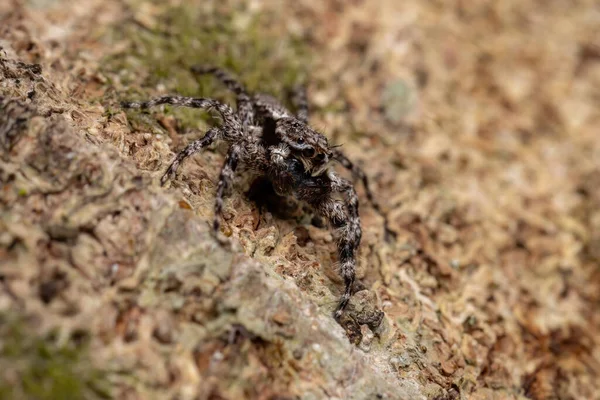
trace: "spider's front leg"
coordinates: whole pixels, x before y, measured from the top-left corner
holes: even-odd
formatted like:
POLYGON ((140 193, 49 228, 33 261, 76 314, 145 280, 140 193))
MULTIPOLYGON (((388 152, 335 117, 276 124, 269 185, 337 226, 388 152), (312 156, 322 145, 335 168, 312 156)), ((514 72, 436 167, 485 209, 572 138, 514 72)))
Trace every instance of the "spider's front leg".
POLYGON ((242 127, 240 121, 233 111, 230 106, 213 99, 205 98, 198 98, 179 96, 165 96, 142 102, 122 102, 121 105, 124 108, 137 109, 147 109, 155 106, 167 104, 179 107, 184 107, 204 109, 209 110, 213 109, 217 111, 223 120, 223 125, 227 128, 223 130, 223 138, 227 140, 239 140, 243 133, 242 127))
POLYGON ((170 177, 174 176, 183 161, 190 156, 208 146, 216 139, 220 136, 220 129, 215 127, 208 130, 205 136, 189 144, 181 151, 177 155, 174 161, 170 165, 160 180, 161 186, 163 186, 170 177))
POLYGON ((191 67, 191 71, 196 74, 212 74, 218 79, 231 91, 236 94, 237 114, 243 126, 248 127, 254 125, 254 117, 253 104, 250 96, 244 86, 232 77, 230 73, 218 67, 202 65, 199 65, 191 67))
POLYGON ((308 202, 322 216, 328 220, 331 226, 335 229, 340 267, 340 272, 345 284, 345 289, 334 315, 338 321, 351 297, 355 279, 356 269, 356 252, 359 246, 362 235, 358 210, 358 197, 351 182, 340 177, 332 171, 322 175, 314 176, 307 174, 301 161, 289 156, 289 150, 284 144, 270 148, 269 170, 269 177, 275 189, 278 194, 292 194, 298 199, 308 202), (335 193, 343 193, 346 202, 334 198, 335 193))
POLYGON ((343 193, 346 200, 345 205, 346 211, 343 203, 332 198, 326 199, 318 208, 322 215, 328 218, 331 224, 337 231, 337 241, 338 253, 340 264, 340 272, 345 284, 345 291, 335 312, 334 316, 338 321, 341 316, 351 297, 354 284, 357 264, 356 259, 356 253, 362 237, 362 232, 358 209, 358 196, 352 184, 331 171, 328 176, 331 180, 331 188, 332 192, 343 193))
POLYGON ((229 106, 213 99, 203 98, 197 98, 178 96, 165 96, 142 102, 121 102, 122 108, 141 109, 145 109, 156 106, 166 104, 175 106, 216 110, 224 121, 222 128, 212 128, 207 132, 203 138, 197 140, 190 144, 178 154, 165 173, 161 178, 161 185, 164 185, 169 178, 174 175, 181 164, 186 158, 206 147, 212 143, 215 139, 221 138, 231 142, 241 140, 244 134, 242 127, 237 117, 229 106))
POLYGON ((236 168, 242 152, 242 148, 237 145, 232 145, 227 154, 222 168, 219 177, 215 202, 215 214, 213 224, 214 235, 218 236, 221 224, 220 219, 222 214, 223 202, 226 191, 231 188, 236 168))
POLYGON ((389 229, 387 217, 383 212, 377 201, 375 200, 369 184, 368 177, 361 168, 357 166, 345 155, 340 150, 334 149, 332 151, 332 158, 339 162, 344 167, 350 171, 355 179, 360 180, 364 186, 367 198, 377 213, 383 217, 384 222, 385 236, 387 240, 390 237, 395 237, 395 233, 389 229))

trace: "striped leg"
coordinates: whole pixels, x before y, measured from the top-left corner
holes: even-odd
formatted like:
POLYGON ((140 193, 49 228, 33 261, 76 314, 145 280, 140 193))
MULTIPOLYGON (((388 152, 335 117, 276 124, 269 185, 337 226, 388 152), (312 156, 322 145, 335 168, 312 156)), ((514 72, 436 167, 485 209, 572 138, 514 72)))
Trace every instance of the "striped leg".
POLYGON ((309 107, 307 97, 306 88, 303 86, 297 86, 292 93, 292 102, 296 110, 296 115, 298 119, 308 124, 309 114, 309 107))
POLYGON ((351 297, 355 279, 356 267, 356 254, 362 238, 362 233, 358 209, 358 196, 352 184, 348 181, 331 172, 332 191, 345 194, 345 204, 347 213, 344 217, 336 208, 340 206, 333 199, 332 206, 328 215, 332 225, 338 230, 338 253, 340 264, 340 271, 345 284, 345 289, 334 315, 336 319, 340 318, 351 297))
POLYGON ((345 290, 335 311, 334 316, 338 321, 351 297, 355 279, 356 265, 356 250, 360 242, 360 225, 358 231, 352 228, 356 226, 350 221, 354 219, 349 216, 342 201, 331 198, 328 198, 318 205, 317 209, 322 216, 328 219, 332 227, 336 230, 338 254, 338 258, 340 263, 340 273, 344 281, 345 286, 345 290))
POLYGON ((182 151, 178 153, 174 161, 170 165, 165 173, 161 178, 160 182, 162 187, 168 179, 174 176, 182 162, 190 156, 208 146, 216 139, 220 136, 220 129, 215 127, 210 129, 205 135, 205 136, 187 145, 182 151))
POLYGON ((341 151, 336 149, 332 150, 333 156, 332 158, 338 161, 342 166, 351 171, 355 179, 360 179, 364 186, 368 201, 370 202, 377 213, 381 215, 384 219, 384 226, 386 239, 391 237, 395 237, 395 233, 389 229, 388 224, 387 216, 384 214, 379 205, 374 198, 366 174, 362 170, 362 169, 352 163, 341 151))
POLYGON ((240 156, 242 149, 236 145, 232 145, 227 154, 222 168, 219 177, 215 202, 215 214, 213 224, 214 233, 218 235, 221 223, 220 220, 222 212, 224 196, 225 196, 226 190, 230 189, 233 181, 234 175, 240 156))
POLYGON ((191 68, 192 72, 196 74, 212 74, 218 79, 230 90, 236 94, 237 110, 237 114, 241 122, 246 127, 254 125, 254 118, 253 105, 250 97, 245 88, 226 71, 217 67, 198 65, 191 68))
POLYGON ((145 109, 156 106, 166 104, 181 107, 186 107, 210 110, 215 109, 223 119, 224 125, 222 133, 224 139, 230 139, 237 138, 243 135, 242 127, 237 117, 230 106, 215 100, 207 98, 196 98, 180 96, 164 96, 144 102, 121 102, 122 108, 141 109, 145 109))

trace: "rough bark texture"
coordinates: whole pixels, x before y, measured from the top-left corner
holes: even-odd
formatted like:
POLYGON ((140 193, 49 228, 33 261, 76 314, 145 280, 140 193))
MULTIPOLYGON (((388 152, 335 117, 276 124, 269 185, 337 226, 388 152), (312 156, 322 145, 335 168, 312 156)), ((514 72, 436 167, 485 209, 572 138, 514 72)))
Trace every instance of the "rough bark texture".
POLYGON ((180 2, 8 0, 0 8, 0 398, 237 399, 600 399, 600 139, 600 9, 595 1, 560 2, 484 1, 465 2, 367 1, 180 2), (242 177, 225 205, 224 232, 231 237, 232 248, 222 247, 209 233, 216 179, 224 154, 218 146, 186 162, 171 187, 159 187, 158 180, 176 151, 203 133, 210 122, 202 114, 159 109, 147 114, 122 112, 118 101, 170 93, 225 96, 213 83, 195 81, 185 68, 193 61, 223 62, 252 88, 283 95, 287 85, 308 77, 313 122, 367 171, 396 238, 385 241, 382 219, 362 197, 361 214, 364 232, 358 288, 341 327, 331 316, 342 286, 335 269, 335 247, 330 233, 294 205, 252 198, 253 185, 242 177), (386 311, 384 321, 373 321, 377 308, 386 311))

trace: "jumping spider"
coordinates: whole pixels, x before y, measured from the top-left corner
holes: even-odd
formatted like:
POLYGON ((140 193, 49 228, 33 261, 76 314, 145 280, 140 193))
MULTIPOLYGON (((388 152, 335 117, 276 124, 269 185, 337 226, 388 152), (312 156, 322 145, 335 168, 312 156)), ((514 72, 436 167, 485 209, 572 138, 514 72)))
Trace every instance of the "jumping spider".
POLYGON ((219 232, 225 190, 231 186, 236 168, 241 164, 247 169, 268 179, 272 184, 276 193, 281 196, 290 195, 309 204, 335 228, 341 275, 344 279, 345 289, 334 315, 338 321, 350 299, 355 279, 356 254, 362 235, 358 209, 358 196, 351 182, 339 176, 331 167, 332 161, 336 161, 353 173, 354 177, 362 180, 369 200, 379 212, 370 190, 366 175, 347 158, 339 149, 329 145, 327 138, 308 125, 308 107, 305 89, 296 89, 292 101, 297 110, 295 115, 272 97, 264 94, 251 95, 227 72, 216 67, 196 66, 191 69, 194 74, 212 74, 236 95, 236 112, 229 106, 213 99, 176 96, 159 97, 145 102, 122 102, 124 108, 146 109, 155 106, 165 104, 176 106, 216 110, 222 119, 222 125, 208 130, 204 137, 191 143, 178 154, 160 180, 162 185, 175 174, 181 163, 188 157, 206 147, 216 140, 223 140, 230 145, 219 178, 217 189, 213 227, 215 234, 219 232), (343 195, 343 202, 335 195, 343 195))

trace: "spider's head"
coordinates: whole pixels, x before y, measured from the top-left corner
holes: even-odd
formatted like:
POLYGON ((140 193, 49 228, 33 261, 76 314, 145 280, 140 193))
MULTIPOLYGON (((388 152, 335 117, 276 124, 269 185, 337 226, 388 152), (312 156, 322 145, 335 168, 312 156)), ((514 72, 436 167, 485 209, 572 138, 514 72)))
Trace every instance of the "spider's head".
POLYGON ((327 138, 304 123, 295 118, 282 118, 274 122, 274 133, 277 141, 284 143, 290 148, 292 155, 298 159, 303 163, 305 170, 315 176, 319 175, 326 171, 328 165, 331 159, 331 153, 327 138))

